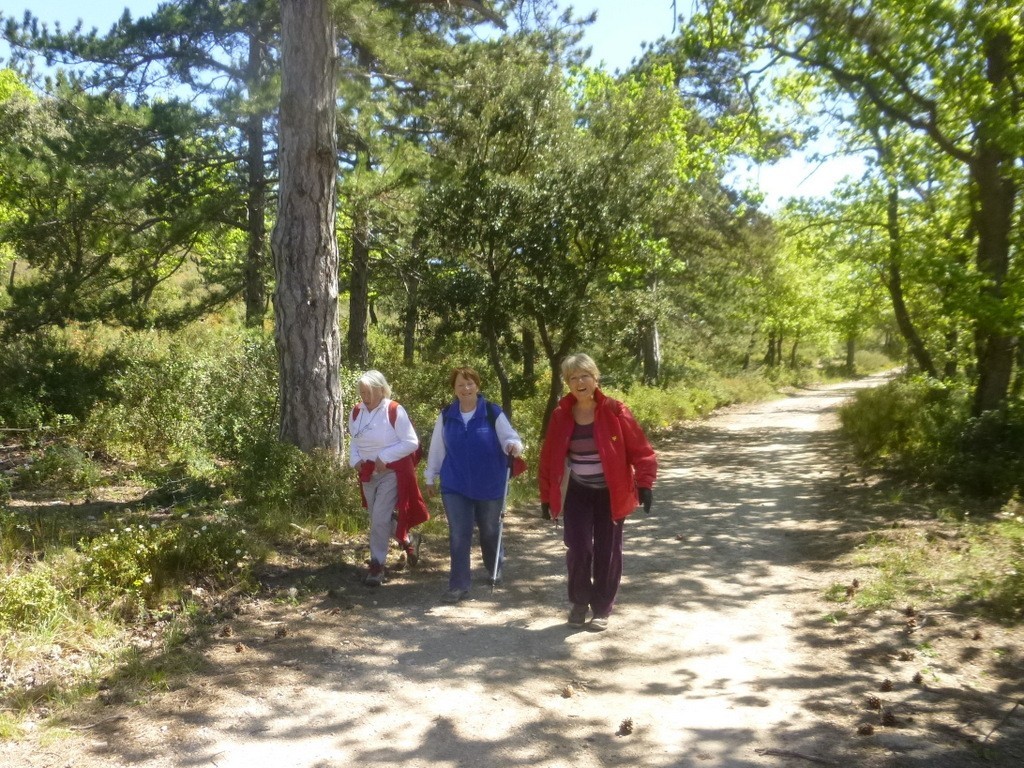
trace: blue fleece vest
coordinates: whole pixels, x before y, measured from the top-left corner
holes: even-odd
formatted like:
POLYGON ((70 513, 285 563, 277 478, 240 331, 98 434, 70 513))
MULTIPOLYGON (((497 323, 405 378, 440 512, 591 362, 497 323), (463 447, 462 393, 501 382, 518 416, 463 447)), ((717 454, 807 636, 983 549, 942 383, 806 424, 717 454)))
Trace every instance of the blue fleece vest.
MULTIPOLYGON (((440 473, 441 492, 454 492, 475 500, 491 500, 503 498, 505 488, 507 463, 494 427, 487 413, 488 403, 484 397, 478 394, 477 408, 468 423, 464 423, 457 399, 442 411, 442 423, 445 448, 445 456, 440 473)), ((498 414, 501 409, 491 405, 498 414)))

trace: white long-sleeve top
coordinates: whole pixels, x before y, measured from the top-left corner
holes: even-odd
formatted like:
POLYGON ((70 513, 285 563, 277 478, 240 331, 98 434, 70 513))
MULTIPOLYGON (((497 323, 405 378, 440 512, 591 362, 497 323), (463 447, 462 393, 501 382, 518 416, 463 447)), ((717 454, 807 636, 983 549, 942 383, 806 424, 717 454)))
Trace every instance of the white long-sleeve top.
MULTIPOLYGON (((432 434, 427 462, 424 472, 424 478, 426 486, 433 486, 440 473, 443 462, 446 456, 446 450, 443 433, 443 415, 439 414, 435 423, 432 434)), ((512 455, 520 456, 524 449, 522 439, 512 426, 506 415, 502 412, 498 416, 494 425, 499 443, 507 454, 512 447, 512 455)), ((464 422, 468 423, 476 411, 460 412, 464 422)))
POLYGON ((376 408, 369 412, 364 402, 359 404, 358 413, 355 419, 349 414, 349 429, 350 439, 349 462, 353 468, 363 461, 375 461, 379 458, 386 464, 402 458, 414 452, 419 445, 419 441, 408 414, 400 404, 397 408, 395 426, 391 425, 388 414, 390 399, 384 397, 376 408))

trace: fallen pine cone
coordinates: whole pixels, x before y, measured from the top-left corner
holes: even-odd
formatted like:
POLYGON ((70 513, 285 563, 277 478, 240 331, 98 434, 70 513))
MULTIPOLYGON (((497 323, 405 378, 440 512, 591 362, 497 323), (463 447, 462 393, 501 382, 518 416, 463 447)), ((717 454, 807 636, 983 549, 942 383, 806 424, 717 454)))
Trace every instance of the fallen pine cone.
POLYGON ((894 726, 898 724, 898 721, 891 709, 885 709, 882 714, 882 724, 888 726, 894 726))
POLYGON ((240 643, 236 643, 235 648, 236 653, 241 653, 248 649, 246 647, 243 643, 239 642, 240 643))
POLYGON ((233 628, 229 625, 223 627, 219 636, 227 638, 233 636, 233 628))
POLYGON ((869 723, 861 723, 856 730, 859 735, 872 735, 874 732, 874 727, 869 723))
POLYGON ((617 734, 621 736, 629 735, 633 733, 634 727, 632 718, 625 718, 620 724, 617 734))
POLYGON ((866 708, 874 710, 880 710, 882 705, 881 700, 876 696, 872 695, 868 695, 865 700, 866 708))
POLYGON ((575 691, 571 685, 567 685, 562 689, 561 696, 564 698, 571 698, 575 693, 575 691))
POLYGON ((921 685, 923 681, 922 673, 918 672, 913 675, 912 682, 916 685, 921 685))
POLYGON ((885 678, 880 685, 880 690, 883 692, 889 692, 893 690, 893 684, 891 680, 885 678))
POLYGON ((275 638, 283 638, 287 636, 288 632, 287 628, 283 627, 279 627, 275 632, 275 638))

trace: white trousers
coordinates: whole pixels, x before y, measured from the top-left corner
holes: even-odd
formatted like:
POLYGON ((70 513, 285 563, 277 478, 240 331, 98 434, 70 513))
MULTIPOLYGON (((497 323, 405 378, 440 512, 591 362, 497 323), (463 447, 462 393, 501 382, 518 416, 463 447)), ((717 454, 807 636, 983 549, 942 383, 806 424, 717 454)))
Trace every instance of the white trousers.
POLYGON ((385 565, 391 539, 395 531, 397 520, 395 513, 397 502, 397 476, 394 471, 388 469, 381 472, 375 472, 370 481, 362 484, 363 492, 366 500, 370 523, 369 540, 371 559, 377 561, 380 565, 385 565))

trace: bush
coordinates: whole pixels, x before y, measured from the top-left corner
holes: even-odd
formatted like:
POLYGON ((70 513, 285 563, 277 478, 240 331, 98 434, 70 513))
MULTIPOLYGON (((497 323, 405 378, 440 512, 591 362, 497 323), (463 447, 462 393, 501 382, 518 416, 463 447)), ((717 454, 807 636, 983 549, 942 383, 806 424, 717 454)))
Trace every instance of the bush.
POLYGON ((84 420, 94 405, 108 394, 106 387, 107 375, 117 364, 113 354, 89 352, 73 346, 70 336, 57 331, 41 332, 2 342, 0 346, 0 424, 19 429, 36 429, 51 425, 62 416, 65 422, 84 420))
POLYGON ((1020 490, 1024 481, 1024 409, 1017 403, 1005 413, 990 412, 978 417, 970 416, 970 392, 964 387, 919 377, 907 377, 860 393, 840 411, 842 427, 862 459, 943 488, 955 488, 975 495, 1007 497, 1020 490))
POLYGON ((52 624, 54 617, 66 614, 68 593, 58 585, 49 567, 43 564, 38 564, 33 567, 16 566, 8 572, 0 575, 0 629, 12 632, 52 624))
POLYGON ((19 488, 37 488, 45 486, 62 490, 86 490, 99 486, 102 481, 102 473, 100 467, 84 452, 76 446, 66 443, 59 443, 47 447, 41 457, 19 472, 17 478, 19 488))
POLYGON ((252 559, 246 540, 246 530, 228 520, 180 518, 157 524, 140 517, 125 519, 108 517, 108 531, 81 545, 82 555, 79 572, 81 592, 101 602, 109 602, 126 596, 140 604, 153 599, 169 586, 202 577, 221 581, 247 564, 252 559))

